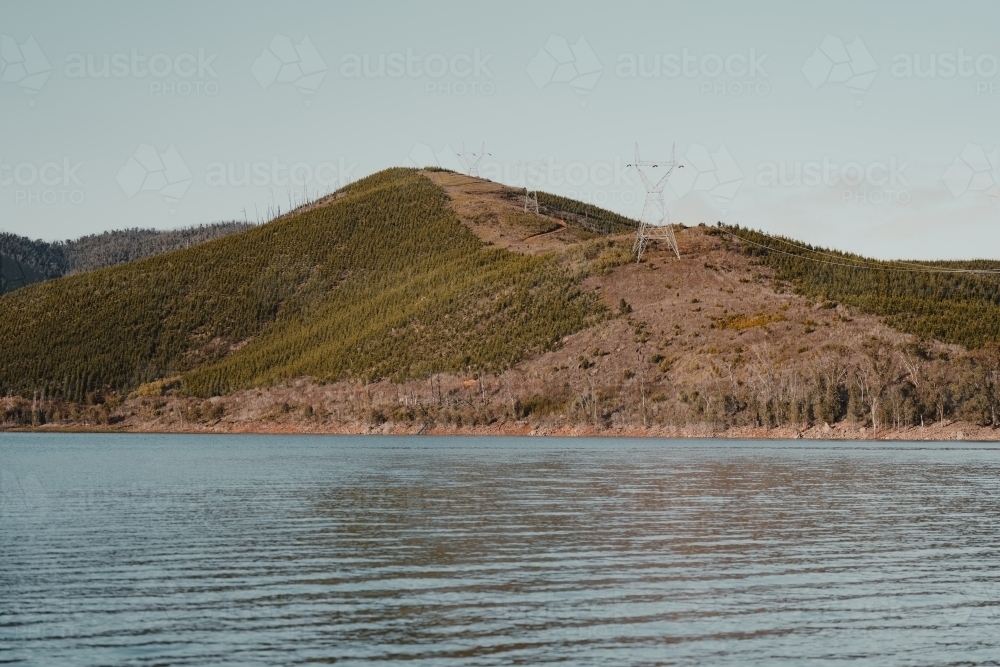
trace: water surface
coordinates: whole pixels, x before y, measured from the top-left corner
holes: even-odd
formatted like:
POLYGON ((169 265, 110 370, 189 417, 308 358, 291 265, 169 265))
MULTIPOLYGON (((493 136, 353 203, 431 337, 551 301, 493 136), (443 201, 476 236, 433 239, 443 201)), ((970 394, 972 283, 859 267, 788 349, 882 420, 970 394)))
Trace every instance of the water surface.
POLYGON ((0 434, 0 662, 46 665, 287 665, 303 663, 546 664, 800 665, 805 664, 1000 664, 1000 449, 967 443, 934 444, 755 442, 510 438, 195 436, 0 434))

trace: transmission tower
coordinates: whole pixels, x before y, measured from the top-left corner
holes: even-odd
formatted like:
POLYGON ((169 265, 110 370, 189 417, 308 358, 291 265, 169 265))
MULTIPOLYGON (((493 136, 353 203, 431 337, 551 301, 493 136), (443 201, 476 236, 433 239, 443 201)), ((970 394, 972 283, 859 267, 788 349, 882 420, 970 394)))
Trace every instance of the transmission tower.
POLYGON ((642 180, 647 192, 633 249, 639 262, 644 251, 650 241, 659 240, 664 242, 680 259, 679 250, 669 217, 663 192, 669 178, 675 168, 684 168, 675 160, 675 145, 672 145, 670 161, 644 161, 640 159, 638 144, 635 144, 635 161, 628 167, 634 167, 642 180), (642 168, 656 169, 663 168, 667 171, 655 182, 642 168))
POLYGON ((541 170, 544 165, 544 162, 520 162, 516 165, 519 166, 524 174, 525 184, 525 198, 524 211, 527 212, 532 208, 535 214, 539 215, 539 206, 537 192, 537 182, 541 174, 541 170))
POLYGON ((462 152, 457 156, 461 157, 466 166, 468 176, 478 178, 479 176, 478 167, 480 162, 485 155, 492 155, 484 152, 484 142, 481 146, 481 149, 479 153, 471 152, 472 153, 466 151, 464 142, 463 141, 462 152))

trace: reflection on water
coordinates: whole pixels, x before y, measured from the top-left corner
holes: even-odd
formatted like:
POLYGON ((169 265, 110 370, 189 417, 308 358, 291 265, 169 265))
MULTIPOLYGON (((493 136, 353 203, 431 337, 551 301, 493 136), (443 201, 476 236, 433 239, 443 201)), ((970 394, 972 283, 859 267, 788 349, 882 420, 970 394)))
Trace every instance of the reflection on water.
POLYGON ((596 440, 39 435, 0 435, 0 662, 54 665, 356 663, 405 659, 410 663, 783 664, 859 661, 877 664, 997 664, 1000 654, 1000 451, 986 446, 874 446, 596 440))

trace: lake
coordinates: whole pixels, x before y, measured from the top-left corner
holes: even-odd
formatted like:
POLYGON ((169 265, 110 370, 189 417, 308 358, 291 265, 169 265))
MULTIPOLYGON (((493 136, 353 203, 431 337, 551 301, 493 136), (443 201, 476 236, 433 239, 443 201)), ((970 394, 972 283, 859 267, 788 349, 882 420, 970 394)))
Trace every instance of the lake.
POLYGON ((0 434, 0 663, 47 665, 282 665, 310 663, 442 665, 519 663, 732 665, 873 664, 1000 664, 1000 452, 996 445, 607 439, 0 434))

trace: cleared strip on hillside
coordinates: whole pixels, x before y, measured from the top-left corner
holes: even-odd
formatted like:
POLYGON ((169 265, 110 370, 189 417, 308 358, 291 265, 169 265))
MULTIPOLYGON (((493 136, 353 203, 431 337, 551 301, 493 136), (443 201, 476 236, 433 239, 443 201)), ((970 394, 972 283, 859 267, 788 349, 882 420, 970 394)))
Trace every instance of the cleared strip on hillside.
POLYGON ((597 297, 582 292, 553 257, 528 257, 485 246, 453 215, 442 190, 413 170, 392 169, 351 184, 335 203, 192 248, 116 267, 35 285, 0 298, 0 392, 35 392, 77 400, 96 390, 128 390, 151 380, 183 374, 185 390, 198 395, 216 394, 304 375, 329 380, 351 377, 367 379, 418 377, 439 370, 499 370, 536 351, 546 350, 602 313, 597 297))

